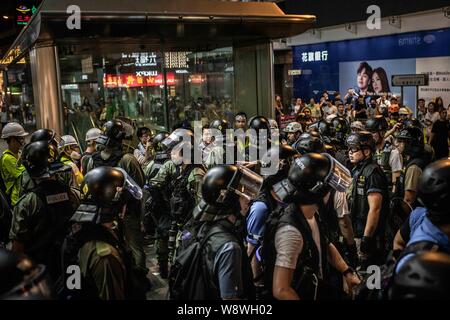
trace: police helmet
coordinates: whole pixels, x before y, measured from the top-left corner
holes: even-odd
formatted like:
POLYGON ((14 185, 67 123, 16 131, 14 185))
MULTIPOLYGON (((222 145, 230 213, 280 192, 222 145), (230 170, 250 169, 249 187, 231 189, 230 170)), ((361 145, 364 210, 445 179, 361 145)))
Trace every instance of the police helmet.
POLYGON ((417 127, 412 126, 404 128, 400 131, 396 138, 400 141, 405 141, 405 153, 411 156, 419 155, 424 149, 424 136, 422 130, 417 127))
POLYGON ((45 141, 50 144, 54 144, 57 148, 58 144, 56 140, 56 134, 53 130, 47 129, 40 129, 31 134, 30 139, 30 143, 40 141, 45 141))
POLYGON ((376 150, 375 149, 375 142, 371 133, 367 131, 358 131, 360 132, 353 133, 348 136, 346 140, 346 143, 349 148, 355 147, 359 149, 369 149, 372 151, 376 150))
POLYGON ((165 146, 161 144, 169 135, 169 133, 167 132, 161 132, 157 134, 156 134, 152 141, 152 147, 155 152, 161 152, 165 150, 165 146))
POLYGON ((270 124, 267 118, 266 118, 262 116, 255 116, 251 118, 248 123, 248 128, 256 130, 257 132, 260 130, 267 130, 267 133, 270 129, 270 124))
POLYGON ((376 115, 374 118, 368 119, 365 125, 365 130, 371 132, 371 133, 378 132, 382 131, 383 132, 387 130, 389 126, 384 116, 380 115, 376 115))
POLYGON ((224 136, 226 133, 226 131, 229 127, 229 125, 227 121, 223 119, 214 119, 210 124, 210 129, 214 129, 219 130, 224 136))
POLYGON ((325 152, 325 150, 323 142, 321 138, 316 135, 308 134, 306 134, 301 136, 299 140, 295 145, 296 150, 302 155, 313 152, 317 153, 321 153, 325 152))
POLYGON ((28 173, 32 177, 40 177, 48 172, 48 168, 51 161, 51 153, 54 149, 51 149, 46 141, 35 141, 37 142, 28 143, 23 149, 21 156, 21 162, 25 167, 28 173))
POLYGON ((450 223, 450 212, 448 208, 450 201, 450 158, 446 158, 434 162, 428 165, 423 171, 419 181, 418 196, 419 199, 428 210, 428 214, 431 220, 441 223, 450 223))
POLYGON ((450 255, 440 252, 433 252, 429 251, 420 253, 409 258, 394 277, 392 288, 389 295, 390 299, 397 300, 418 300, 441 299, 450 299, 450 255))

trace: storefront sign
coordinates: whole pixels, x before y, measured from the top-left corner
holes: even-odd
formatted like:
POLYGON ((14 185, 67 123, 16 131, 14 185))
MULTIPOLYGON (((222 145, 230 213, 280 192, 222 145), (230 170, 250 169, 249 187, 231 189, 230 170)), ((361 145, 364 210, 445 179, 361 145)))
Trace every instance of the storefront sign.
POLYGON ((158 76, 158 71, 154 70, 149 70, 151 71, 136 71, 136 76, 158 76))
POLYGON ((155 52, 142 52, 140 53, 133 53, 125 54, 127 53, 122 53, 122 58, 125 59, 131 59, 135 61, 135 66, 140 67, 153 66, 157 66, 157 56, 155 52))
POLYGON ((193 84, 200 84, 204 82, 204 77, 203 79, 202 75, 196 74, 197 75, 193 75, 189 76, 189 80, 188 81, 193 84))
POLYGON ((27 25, 30 20, 32 16, 37 10, 36 6, 33 5, 31 8, 24 5, 19 5, 16 9, 17 16, 16 20, 18 25, 27 25))
MULTIPOLYGON (((157 76, 138 76, 134 74, 122 74, 120 75, 106 74, 103 81, 105 88, 125 88, 134 87, 157 86, 164 85, 164 78, 162 74, 160 74, 157 76)), ((167 85, 175 85, 175 80, 174 73, 169 72, 171 73, 167 73, 167 85)))
POLYGON ((392 79, 391 82, 393 86, 427 86, 429 82, 428 74, 414 74, 410 75, 392 75, 392 79))
POLYGON ((298 69, 294 69, 296 70, 288 70, 288 75, 292 76, 296 75, 300 75, 302 74, 302 70, 298 69))
POLYGON ((188 64, 189 60, 188 55, 192 52, 166 52, 165 55, 165 64, 166 68, 173 69, 178 69, 189 68, 188 64))
POLYGON ((322 51, 318 51, 302 52, 301 56, 302 62, 310 62, 323 61, 327 61, 328 59, 328 51, 326 50, 322 51))
MULTIPOLYGON (((14 60, 15 59, 21 54, 21 50, 18 48, 14 49, 12 49, 12 50, 8 52, 8 54, 5 58, 0 60, 0 65, 7 65, 11 64, 14 60)), ((19 64, 25 64, 25 59, 23 58, 16 63, 19 64)))

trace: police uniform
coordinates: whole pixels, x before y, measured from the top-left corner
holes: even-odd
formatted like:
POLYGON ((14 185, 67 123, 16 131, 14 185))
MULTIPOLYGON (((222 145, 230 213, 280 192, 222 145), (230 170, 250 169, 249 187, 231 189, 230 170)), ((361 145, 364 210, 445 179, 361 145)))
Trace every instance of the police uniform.
POLYGON ((2 177, 6 188, 6 194, 10 199, 12 206, 16 205, 19 198, 19 193, 20 187, 19 178, 21 174, 25 171, 25 167, 18 164, 18 155, 14 154, 8 149, 3 152, 2 156, 0 168, 2 177))
POLYGON ((79 202, 79 195, 68 187, 53 179, 50 179, 42 181, 32 190, 20 198, 14 208, 11 228, 9 236, 12 241, 16 241, 24 245, 25 253, 37 262, 46 264, 52 276, 58 276, 60 247, 67 231, 69 219, 78 206, 79 202))
MULTIPOLYGON (((128 204, 124 220, 125 224, 125 237, 130 248, 131 249, 137 266, 146 271, 146 260, 143 247, 144 245, 144 241, 141 229, 141 223, 143 216, 142 204, 138 201, 133 201, 128 204)), ((134 156, 128 153, 123 154, 121 150, 115 150, 109 158, 105 160, 101 158, 101 152, 98 151, 93 154, 87 166, 88 172, 94 168, 102 166, 108 166, 119 167, 126 171, 129 176, 141 187, 143 187, 145 182, 144 174, 141 167, 134 156)))
POLYGON ((374 252, 374 259, 382 259, 383 252, 382 252, 384 237, 386 217, 389 207, 389 200, 387 180, 383 171, 372 159, 367 159, 357 164, 352 171, 353 179, 349 197, 350 208, 355 238, 363 238, 369 210, 368 195, 371 193, 380 193, 382 196, 382 205, 379 220, 375 231, 372 237, 374 238, 377 244, 377 252, 374 252))

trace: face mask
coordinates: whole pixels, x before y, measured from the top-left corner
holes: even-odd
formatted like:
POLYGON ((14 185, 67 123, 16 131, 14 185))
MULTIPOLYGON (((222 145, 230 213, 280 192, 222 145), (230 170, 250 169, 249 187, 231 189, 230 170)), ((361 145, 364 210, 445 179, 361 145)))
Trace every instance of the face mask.
POLYGON ((75 151, 72 151, 71 155, 70 153, 70 158, 73 160, 77 160, 81 159, 81 154, 75 151))

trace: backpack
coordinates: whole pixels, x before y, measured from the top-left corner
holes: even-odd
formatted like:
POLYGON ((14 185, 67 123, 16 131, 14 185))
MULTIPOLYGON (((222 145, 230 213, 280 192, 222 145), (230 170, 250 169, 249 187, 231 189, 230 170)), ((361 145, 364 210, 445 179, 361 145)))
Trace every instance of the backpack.
POLYGON ((355 289, 355 300, 387 300, 389 297, 389 293, 393 285, 396 269, 399 261, 406 256, 410 254, 419 254, 427 251, 436 252, 445 251, 439 245, 433 242, 424 240, 416 242, 406 247, 397 259, 394 259, 392 251, 389 255, 386 263, 380 267, 381 275, 381 289, 368 289, 367 282, 372 275, 373 274, 368 274, 362 279, 361 283, 355 289))
POLYGON ((190 241, 187 242, 185 246, 180 246, 177 256, 170 270, 169 279, 169 292, 171 300, 207 300, 215 297, 211 294, 214 290, 213 285, 209 276, 206 264, 206 260, 204 254, 204 249, 207 242, 213 236, 226 232, 219 224, 215 225, 205 232, 206 222, 200 226, 197 234, 192 236, 190 241))

